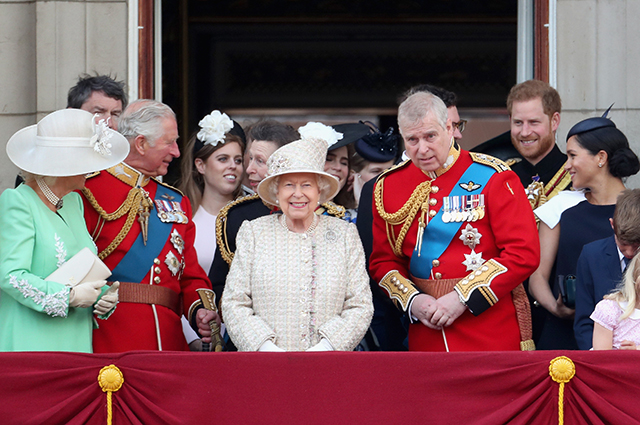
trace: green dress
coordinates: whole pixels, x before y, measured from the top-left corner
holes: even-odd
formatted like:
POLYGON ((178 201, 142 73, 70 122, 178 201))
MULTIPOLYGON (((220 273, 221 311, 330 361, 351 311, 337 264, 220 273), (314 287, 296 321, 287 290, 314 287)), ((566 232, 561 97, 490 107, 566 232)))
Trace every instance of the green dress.
POLYGON ((42 280, 83 248, 88 246, 95 254, 96 248, 87 230, 83 215, 83 206, 80 196, 73 192, 64 197, 64 206, 56 213, 52 212, 29 186, 22 184, 18 188, 5 190, 0 197, 0 351, 65 351, 92 352, 92 333, 94 320, 91 308, 69 308, 69 288, 63 284, 42 280))

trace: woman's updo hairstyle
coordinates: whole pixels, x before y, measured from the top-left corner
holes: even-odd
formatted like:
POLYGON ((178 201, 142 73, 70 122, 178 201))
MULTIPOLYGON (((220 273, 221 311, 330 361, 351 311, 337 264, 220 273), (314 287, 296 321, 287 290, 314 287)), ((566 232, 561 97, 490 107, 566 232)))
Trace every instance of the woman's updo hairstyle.
POLYGON ((640 161, 635 153, 630 149, 628 139, 620 130, 615 127, 603 127, 575 135, 577 141, 581 146, 589 151, 592 155, 596 155, 601 150, 607 153, 609 172, 613 177, 622 178, 636 174, 640 169, 640 161))
POLYGON ((612 104, 601 117, 592 117, 581 121, 574 125, 569 131, 567 135, 567 141, 574 135, 579 145, 594 155, 601 151, 606 152, 608 160, 608 168, 609 172, 613 177, 622 178, 636 174, 640 169, 640 162, 636 154, 630 149, 628 139, 616 126, 614 122, 606 117, 614 104, 612 104))

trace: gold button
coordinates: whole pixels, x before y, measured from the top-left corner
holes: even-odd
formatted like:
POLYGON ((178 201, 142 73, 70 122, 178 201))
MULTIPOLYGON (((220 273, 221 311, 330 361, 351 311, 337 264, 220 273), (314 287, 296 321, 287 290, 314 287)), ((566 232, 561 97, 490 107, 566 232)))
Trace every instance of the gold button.
POLYGON ((432 186, 431 191, 434 193, 438 193, 439 189, 439 187, 437 186, 432 186))
POLYGON ((432 262, 433 267, 437 267, 441 264, 440 263, 438 259, 434 259, 432 262))
POLYGON ((435 273, 435 277, 436 279, 440 279, 442 278, 442 274, 438 272, 439 273, 435 273))
POLYGON ((431 206, 435 206, 437 203, 438 202, 437 199, 433 198, 430 198, 429 203, 431 206))
POLYGON ((154 272, 157 274, 161 273, 161 271, 160 267, 155 266, 157 267, 154 268, 154 272))
POLYGON ((157 258, 154 259, 154 264, 156 265, 160 265, 161 263, 161 261, 157 258))
POLYGON ((157 284, 159 284, 161 281, 160 277, 158 276, 157 275, 154 279, 154 282, 157 284))
POLYGON ((430 210, 429 212, 429 216, 432 218, 436 216, 437 213, 438 212, 434 210, 430 210))

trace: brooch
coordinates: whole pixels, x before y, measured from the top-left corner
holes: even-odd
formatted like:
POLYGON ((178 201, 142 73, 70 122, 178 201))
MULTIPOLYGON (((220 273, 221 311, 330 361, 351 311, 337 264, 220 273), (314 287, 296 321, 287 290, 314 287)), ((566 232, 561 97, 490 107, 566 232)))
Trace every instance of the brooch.
POLYGON ((176 229, 173 229, 172 233, 171 234, 171 242, 176 250, 177 250, 179 254, 183 254, 184 245, 184 241, 183 239, 176 229))
POLYGON ((480 243, 480 239, 482 236, 477 229, 473 227, 468 223, 465 228, 461 231, 461 235, 459 238, 465 246, 468 246, 472 250, 480 243))
POLYGON ((172 251, 169 251, 166 256, 164 261, 168 268, 171 272, 173 276, 176 276, 180 271, 181 267, 181 263, 172 251))

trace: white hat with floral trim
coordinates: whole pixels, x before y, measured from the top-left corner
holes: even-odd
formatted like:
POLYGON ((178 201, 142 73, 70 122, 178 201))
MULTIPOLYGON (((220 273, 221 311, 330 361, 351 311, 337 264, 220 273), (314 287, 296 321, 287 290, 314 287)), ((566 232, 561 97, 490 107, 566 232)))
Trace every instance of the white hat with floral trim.
POLYGON ((320 192, 320 203, 326 202, 336 196, 340 189, 338 179, 324 171, 328 148, 342 138, 342 134, 337 132, 333 128, 317 122, 311 122, 298 129, 302 139, 292 142, 276 150, 267 160, 268 172, 267 177, 261 181, 257 188, 257 192, 261 199, 272 205, 277 205, 275 195, 278 191, 273 186, 277 183, 278 177, 286 174, 303 173, 310 173, 318 175, 327 183, 326 188, 320 192))
POLYGON ((94 115, 86 111, 78 109, 64 109, 53 112, 41 119, 37 124, 26 127, 15 133, 7 143, 6 150, 9 158, 17 167, 32 174, 55 177, 80 175, 102 170, 113 166, 123 161, 129 153, 129 143, 125 137, 108 127, 106 120, 95 121, 94 115))

